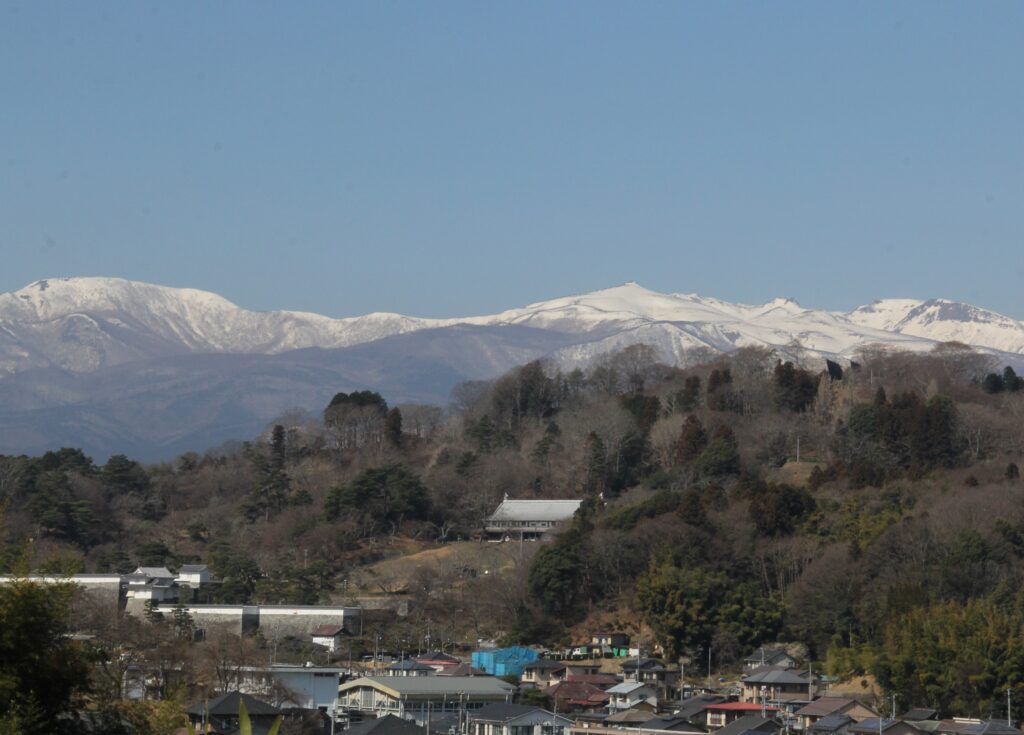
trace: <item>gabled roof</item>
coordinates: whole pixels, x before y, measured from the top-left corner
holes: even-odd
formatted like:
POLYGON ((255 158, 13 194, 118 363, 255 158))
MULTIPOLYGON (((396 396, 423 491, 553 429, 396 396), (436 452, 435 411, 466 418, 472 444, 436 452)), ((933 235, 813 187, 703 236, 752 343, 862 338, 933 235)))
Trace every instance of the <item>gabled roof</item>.
POLYGON ((761 663, 765 665, 771 665, 785 658, 791 658, 784 649, 770 649, 761 647, 744 660, 748 663, 761 663))
POLYGON ((702 694, 684 700, 679 706, 676 712, 677 715, 687 718, 691 718, 703 711, 711 704, 723 703, 727 701, 726 697, 721 695, 707 694, 702 694))
POLYGON ((444 663, 450 663, 455 664, 462 663, 459 659, 446 653, 439 651, 431 651, 416 657, 416 660, 421 662, 444 663))
POLYGON ((650 689, 650 685, 642 682, 629 681, 617 684, 605 690, 609 694, 630 694, 638 690, 647 688, 650 689))
POLYGON ((635 708, 631 708, 609 715, 605 719, 606 722, 610 722, 622 724, 627 723, 634 723, 639 724, 645 722, 650 719, 651 715, 650 711, 635 708))
POLYGON ((133 574, 142 574, 152 578, 162 578, 173 579, 176 575, 172 573, 165 567, 147 567, 139 566, 133 574))
POLYGON ((368 686, 380 689, 389 690, 399 696, 423 696, 461 693, 465 695, 508 697, 515 690, 514 686, 499 678, 488 676, 374 676, 361 678, 342 684, 339 688, 339 692, 363 686, 368 686))
POLYGON ((273 716, 280 714, 280 710, 272 705, 237 691, 233 691, 207 702, 199 701, 188 708, 186 713, 201 716, 205 713, 215 716, 224 717, 239 717, 239 702, 243 701, 250 716, 273 716))
POLYGON ((744 684, 790 684, 807 685, 811 682, 807 677, 795 671, 787 669, 768 669, 753 673, 743 679, 744 684))
POLYGON ((928 708, 912 708, 901 717, 906 721, 917 721, 932 720, 936 718, 937 714, 937 710, 928 708))
POLYGON ((424 735, 426 732, 425 728, 418 725, 413 721, 400 718, 391 713, 379 718, 366 720, 354 724, 345 731, 346 735, 394 735, 424 735))
MULTIPOLYGON (((869 734, 883 732, 896 725, 901 724, 902 721, 883 718, 880 724, 878 716, 873 718, 869 718, 858 723, 851 724, 849 727, 849 732, 859 732, 869 734)), ((908 723, 903 723, 912 728, 913 726, 908 723)))
POLYGON ((666 716, 659 716, 640 724, 640 728, 646 730, 653 730, 670 731, 688 733, 704 733, 703 729, 691 723, 684 717, 677 715, 668 715, 666 716))
MULTIPOLYGON (((639 660, 639 666, 641 670, 648 671, 654 671, 665 670, 664 664, 659 660, 651 658, 645 658, 639 660)), ((622 671, 636 671, 638 663, 636 659, 630 659, 622 663, 620 667, 622 671)))
POLYGON ((812 716, 821 717, 838 712, 856 703, 857 700, 847 697, 835 697, 825 696, 813 701, 795 712, 797 716, 812 716))
POLYGON ((541 713, 550 718, 558 716, 541 708, 527 705, 507 703, 491 703, 470 714, 470 718, 474 721, 497 722, 508 722, 530 714, 541 713))
POLYGON ((576 681, 561 681, 547 688, 544 692, 556 699, 566 699, 572 701, 602 703, 609 699, 609 695, 599 687, 586 682, 576 681))
MULTIPOLYGON (((762 709, 762 705, 754 702, 721 702, 723 703, 709 704, 704 709, 715 711, 727 711, 740 712, 744 711, 753 712, 760 712, 762 709)), ((764 706, 764 710, 773 712, 778 710, 778 707, 764 706)))
POLYGON ((763 717, 759 715, 749 715, 740 718, 725 726, 715 731, 715 735, 743 735, 750 732, 763 733, 775 733, 781 730, 781 724, 773 718, 763 717))
POLYGON ((848 715, 842 714, 831 714, 821 718, 811 725, 810 729, 816 732, 823 733, 829 733, 834 732, 854 722, 853 718, 848 715))
POLYGON ((344 632, 344 627, 342 625, 332 624, 325 624, 317 627, 311 632, 311 636, 320 637, 334 637, 339 635, 344 632))
POLYGON ((570 519, 579 507, 583 500, 550 500, 544 499, 514 500, 506 498, 487 521, 545 521, 556 522, 570 519))
POLYGON ((385 670, 408 671, 433 671, 435 670, 431 667, 414 660, 405 659, 407 660, 396 661, 390 664, 385 670))
POLYGON ((960 732, 964 735, 1022 735, 1020 730, 1003 722, 991 720, 970 724, 960 732))

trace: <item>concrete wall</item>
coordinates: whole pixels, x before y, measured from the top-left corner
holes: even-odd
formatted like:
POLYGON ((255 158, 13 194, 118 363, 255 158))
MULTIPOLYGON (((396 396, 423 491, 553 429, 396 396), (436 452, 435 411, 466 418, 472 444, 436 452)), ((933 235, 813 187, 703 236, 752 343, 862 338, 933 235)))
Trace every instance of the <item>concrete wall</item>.
MULTIPOLYGON (((224 627, 239 634, 259 631, 267 638, 273 639, 289 636, 308 638, 314 629, 325 624, 337 624, 358 630, 359 609, 333 606, 274 606, 199 604, 188 604, 183 607, 192 617, 197 629, 224 627)), ((153 609, 171 615, 175 604, 160 604, 153 609)))

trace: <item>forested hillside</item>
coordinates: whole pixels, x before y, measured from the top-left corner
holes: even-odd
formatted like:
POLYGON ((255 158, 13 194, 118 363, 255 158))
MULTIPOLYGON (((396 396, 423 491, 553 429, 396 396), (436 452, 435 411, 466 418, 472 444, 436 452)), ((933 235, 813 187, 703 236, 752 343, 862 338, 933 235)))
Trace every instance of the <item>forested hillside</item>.
POLYGON ((312 603, 372 592, 407 594, 415 613, 381 634, 413 640, 431 625, 436 639, 465 644, 487 635, 528 643, 557 642, 598 623, 641 633, 672 657, 712 650, 717 666, 729 666, 762 642, 798 641, 840 677, 870 672, 905 702, 983 714, 1005 687, 1024 682, 1024 486, 1020 478, 1024 393, 1017 375, 960 345, 946 344, 925 355, 864 348, 853 365, 819 368, 781 361, 769 350, 745 348, 704 365, 681 370, 656 363, 651 349, 639 344, 598 360, 588 369, 564 373, 537 361, 493 381, 462 384, 447 407, 390 405, 376 392, 338 393, 319 417, 285 416, 253 442, 147 467, 117 455, 100 464, 73 448, 30 457, 0 457, 0 492, 6 505, 5 567, 11 569, 19 549, 30 548, 29 567, 54 571, 131 571, 136 566, 208 562, 221 580, 218 601, 312 603), (498 562, 483 541, 470 541, 505 494, 518 498, 586 498, 574 522, 549 544, 518 544, 498 562), (480 545, 479 561, 421 566, 405 578, 381 571, 380 563, 406 553, 448 550, 457 541, 480 545))

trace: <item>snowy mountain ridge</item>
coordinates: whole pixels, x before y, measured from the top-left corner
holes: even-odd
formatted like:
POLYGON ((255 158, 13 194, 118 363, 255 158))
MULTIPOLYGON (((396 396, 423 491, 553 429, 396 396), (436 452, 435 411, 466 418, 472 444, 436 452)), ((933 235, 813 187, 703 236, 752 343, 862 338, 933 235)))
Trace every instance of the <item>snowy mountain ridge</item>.
POLYGON ((559 362, 574 364, 628 344, 645 341, 657 347, 665 360, 683 363, 691 350, 722 352, 753 344, 784 350, 795 341, 811 353, 823 356, 849 357, 862 345, 874 343, 915 350, 930 349, 936 342, 959 341, 989 351, 1024 354, 1024 323, 972 305, 944 300, 888 299, 845 312, 808 309, 791 299, 779 298, 760 305, 744 305, 692 294, 654 292, 633 282, 594 292, 548 300, 490 315, 449 319, 423 319, 385 312, 343 319, 296 311, 257 312, 244 309, 216 294, 194 289, 168 287, 115 278, 85 277, 40 280, 15 292, 0 294, 0 375, 53 366, 73 372, 92 372, 107 367, 155 357, 195 353, 257 354, 270 355, 311 347, 334 349, 366 344, 397 335, 463 325, 528 327, 566 335, 568 344, 550 353, 559 362))

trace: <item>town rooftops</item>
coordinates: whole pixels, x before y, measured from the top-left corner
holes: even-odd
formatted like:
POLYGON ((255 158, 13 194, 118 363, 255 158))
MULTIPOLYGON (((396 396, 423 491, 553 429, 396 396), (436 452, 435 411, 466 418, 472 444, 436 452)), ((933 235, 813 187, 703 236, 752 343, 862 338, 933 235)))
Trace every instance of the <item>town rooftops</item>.
POLYGON ((465 695, 505 697, 510 696, 515 691, 515 687, 501 679, 489 676, 440 677, 436 676, 374 676, 360 678, 341 685, 339 691, 365 686, 370 686, 389 690, 395 697, 422 697, 455 693, 461 693, 465 695))
POLYGON ((928 708, 912 708, 904 714, 902 718, 906 721, 922 721, 935 719, 937 715, 937 710, 928 708))
POLYGON ((411 721, 401 718, 392 714, 388 714, 383 717, 365 720, 354 724, 345 731, 346 735, 393 735, 423 735, 427 730, 411 721))
POLYGON ((472 713, 471 716, 474 721, 480 721, 500 723, 508 722, 536 712, 541 712, 547 715, 553 714, 534 706, 501 702, 489 704, 472 713))
POLYGON ((740 718, 715 731, 715 735, 743 735, 750 732, 761 733, 773 733, 777 732, 781 729, 781 725, 774 718, 762 717, 759 715, 748 715, 740 718))
POLYGON ((845 697, 837 697, 825 696, 813 701, 795 712, 796 716, 804 716, 821 717, 835 713, 851 705, 856 703, 856 699, 845 697))
POLYGON ((880 722, 878 717, 869 718, 858 723, 851 724, 848 728, 850 732, 861 733, 878 733, 886 731, 896 725, 901 724, 901 720, 896 720, 884 718, 880 722))
POLYGON ((810 730, 820 733, 829 733, 834 732, 854 722, 853 718, 848 715, 842 714, 830 714, 819 719, 810 726, 810 730))
MULTIPOLYGON (((758 712, 762 711, 762 705, 754 702, 724 702, 722 703, 710 704, 705 707, 707 710, 719 712, 758 712)), ((763 709, 767 711, 777 711, 777 707, 766 706, 763 709)))
POLYGON ((496 523, 519 521, 543 521, 556 522, 566 520, 572 517, 581 504, 583 500, 554 500, 540 499, 514 500, 506 498, 486 521, 496 523))
POLYGON ((676 713, 680 717, 691 718, 704 711, 709 705, 723 703, 727 701, 726 696, 711 694, 703 694, 686 699, 680 704, 676 713))
POLYGON ((761 647, 745 659, 746 663, 751 664, 772 665, 791 657, 782 649, 770 649, 761 647))
POLYGON ((433 671, 435 670, 431 667, 415 660, 406 659, 404 660, 392 662, 387 668, 387 670, 400 671, 433 671))
POLYGON ((642 688, 649 688, 649 685, 642 682, 630 681, 617 684, 607 689, 607 693, 612 694, 616 694, 627 695, 642 688))
POLYGON ((237 691, 233 691, 207 702, 200 701, 189 707, 186 711, 190 715, 201 716, 207 714, 220 717, 239 717, 239 701, 244 702, 248 713, 253 716, 272 716, 280 714, 280 710, 274 706, 248 695, 237 691))
POLYGON ((961 730, 962 735, 1021 735, 1021 731, 1014 727, 1003 722, 992 720, 970 724, 961 730))
POLYGON ((689 722, 687 718, 676 715, 667 715, 653 718, 639 725, 639 729, 646 730, 669 731, 687 733, 704 733, 703 729, 689 722))
POLYGON ((755 672, 742 679, 745 684, 778 684, 783 685, 788 684, 807 685, 811 682, 807 677, 795 671, 786 669, 768 669, 755 672))

